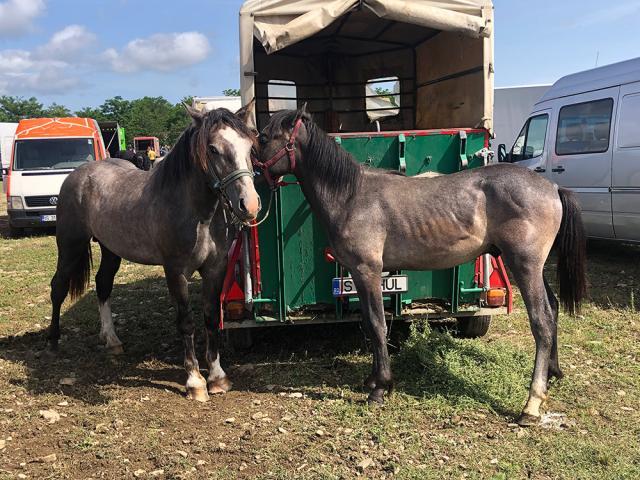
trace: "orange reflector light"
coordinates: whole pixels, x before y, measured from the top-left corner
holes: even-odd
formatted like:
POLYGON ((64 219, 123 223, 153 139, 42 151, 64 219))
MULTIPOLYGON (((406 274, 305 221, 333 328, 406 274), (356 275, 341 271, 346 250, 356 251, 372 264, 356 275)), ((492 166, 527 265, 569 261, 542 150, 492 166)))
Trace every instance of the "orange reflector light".
POLYGON ((239 320, 243 318, 245 310, 243 302, 233 301, 226 305, 225 311, 229 319, 235 320, 239 320))
POLYGON ((505 305, 506 294, 505 290, 501 288, 490 289, 490 290, 486 292, 486 302, 487 306, 492 307, 499 307, 505 305))

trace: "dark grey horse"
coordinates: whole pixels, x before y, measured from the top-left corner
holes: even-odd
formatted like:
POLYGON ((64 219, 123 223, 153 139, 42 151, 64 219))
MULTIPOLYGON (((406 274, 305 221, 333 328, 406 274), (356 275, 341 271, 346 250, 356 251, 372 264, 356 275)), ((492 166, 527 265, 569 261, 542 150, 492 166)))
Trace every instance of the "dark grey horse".
POLYGON ((164 160, 151 172, 141 171, 125 160, 106 160, 85 165, 70 174, 62 186, 57 209, 57 234, 58 258, 57 269, 51 283, 52 317, 49 337, 52 348, 56 348, 60 334, 59 327, 60 308, 68 293, 75 299, 83 293, 89 281, 91 258, 90 242, 92 238, 99 242, 102 254, 96 281, 102 337, 113 353, 122 353, 122 345, 115 333, 109 298, 122 258, 141 264, 163 265, 169 290, 176 307, 178 330, 184 341, 187 396, 205 402, 209 393, 220 393, 230 389, 230 383, 220 365, 218 346, 219 298, 227 263, 227 254, 237 228, 226 220, 246 223, 256 218, 260 207, 259 198, 254 188, 251 160, 255 137, 243 121, 250 110, 238 112, 243 118, 221 108, 205 114, 189 109, 193 122, 164 160), (203 312, 207 335, 208 382, 200 374, 194 348, 194 322, 188 300, 188 280, 197 269, 202 277, 203 312))
POLYGON ((444 269, 470 261, 485 253, 503 256, 522 292, 536 344, 536 357, 529 397, 519 420, 520 424, 533 424, 540 418, 540 407, 547 397, 548 378, 563 376, 558 363, 557 340, 558 302, 543 275, 544 264, 555 242, 558 249, 559 298, 570 314, 578 310, 586 289, 585 268, 585 240, 580 211, 574 195, 525 168, 503 163, 444 176, 412 178, 363 167, 314 124, 304 110, 277 112, 260 136, 260 158, 272 177, 294 172, 312 209, 324 225, 337 260, 351 272, 359 295, 365 332, 371 338, 374 352, 372 373, 364 383, 372 389, 368 401, 383 403, 384 392, 392 388, 392 376, 386 342, 386 328, 381 287, 382 271, 444 269))

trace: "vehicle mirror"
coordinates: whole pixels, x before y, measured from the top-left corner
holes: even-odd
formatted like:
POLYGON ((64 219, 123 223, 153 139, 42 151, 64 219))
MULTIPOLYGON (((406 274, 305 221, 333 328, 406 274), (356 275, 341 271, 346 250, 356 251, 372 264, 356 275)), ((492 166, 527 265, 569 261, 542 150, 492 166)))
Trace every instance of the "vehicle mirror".
POLYGON ((1 170, 2 170, 2 176, 4 176, 8 175, 8 168, 3 167, 1 170))
POLYGON ((508 162, 508 156, 506 150, 506 145, 504 144, 499 144, 498 147, 498 162, 502 163, 504 162, 508 162))

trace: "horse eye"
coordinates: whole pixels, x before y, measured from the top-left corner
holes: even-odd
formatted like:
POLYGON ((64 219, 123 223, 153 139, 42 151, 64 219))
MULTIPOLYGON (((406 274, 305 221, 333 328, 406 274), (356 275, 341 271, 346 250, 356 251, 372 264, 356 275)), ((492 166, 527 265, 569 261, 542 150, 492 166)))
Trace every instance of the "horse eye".
POLYGON ((259 143, 262 145, 264 145, 268 143, 268 138, 266 134, 265 133, 261 133, 259 137, 259 143))
POLYGON ((211 151, 214 155, 219 155, 220 153, 218 149, 213 145, 209 145, 209 147, 211 151))

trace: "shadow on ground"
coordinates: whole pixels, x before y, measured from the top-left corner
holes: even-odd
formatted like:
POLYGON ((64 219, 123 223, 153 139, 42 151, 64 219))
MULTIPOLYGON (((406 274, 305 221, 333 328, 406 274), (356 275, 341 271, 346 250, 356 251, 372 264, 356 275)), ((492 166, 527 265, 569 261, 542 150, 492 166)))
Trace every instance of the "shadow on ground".
MULTIPOLYGON (((125 355, 114 357, 107 353, 98 337, 99 324, 95 292, 91 291, 69 308, 61 318, 62 335, 59 352, 54 355, 46 350, 47 325, 43 325, 39 331, 22 333, 0 339, 0 358, 25 366, 28 375, 10 380, 36 394, 63 393, 89 404, 109 403, 113 397, 112 388, 135 389, 145 387, 172 391, 182 396, 185 376, 182 366, 182 347, 173 323, 174 311, 170 304, 163 278, 156 277, 114 287, 112 301, 118 334, 125 346, 125 355), (59 380, 66 377, 78 378, 73 386, 60 385, 59 380)), ((357 390, 370 370, 370 363, 366 342, 358 324, 337 324, 333 325, 271 327, 252 330, 253 346, 247 351, 234 349, 228 340, 225 344, 222 360, 234 382, 234 389, 249 392, 265 392, 274 387, 304 391, 309 397, 328 398, 332 396, 320 387, 345 387, 357 390)), ((434 357, 428 374, 442 382, 423 382, 409 374, 398 372, 398 390, 422 398, 436 395, 452 398, 459 396, 471 397, 502 413, 503 409, 497 400, 485 394, 477 385, 458 376, 434 357)), ((392 342, 398 346, 407 330, 395 322, 392 342)), ((460 342, 439 342, 439 350, 433 354, 441 356, 443 349, 461 349, 460 342)), ((466 354, 481 357, 485 354, 470 343, 463 347, 466 354)), ((191 284, 191 299, 199 298, 199 281, 191 284)), ((193 302, 195 319, 202 319, 199 302, 193 302)), ((200 355, 205 351, 200 328, 197 350, 200 355)), ((201 368, 205 365, 201 357, 201 368)))

